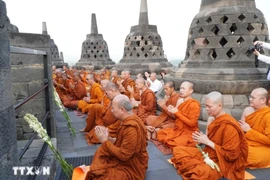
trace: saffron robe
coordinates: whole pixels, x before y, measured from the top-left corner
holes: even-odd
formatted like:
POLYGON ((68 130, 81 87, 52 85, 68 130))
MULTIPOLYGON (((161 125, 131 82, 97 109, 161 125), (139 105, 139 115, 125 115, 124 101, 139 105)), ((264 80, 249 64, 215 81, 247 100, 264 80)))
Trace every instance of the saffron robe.
POLYGON ((89 103, 83 100, 79 101, 78 104, 78 109, 80 109, 83 113, 86 112, 87 106, 90 104, 96 104, 101 103, 101 102, 103 98, 104 93, 103 92, 101 89, 101 88, 100 84, 96 83, 94 83, 91 87, 89 93, 90 91, 90 101, 89 103))
POLYGON ((249 124, 251 128, 252 129, 248 131, 244 134, 248 142, 248 148, 249 148, 247 161, 246 166, 252 168, 260 168, 269 167, 270 165, 270 107, 264 107, 247 116, 245 122, 249 124))
MULTIPOLYGON (((174 127, 175 123, 175 118, 174 114, 169 112, 166 108, 162 108, 162 111, 160 115, 158 116, 149 116, 146 121, 146 124, 150 126, 152 126, 156 128, 161 128, 174 127)), ((180 96, 178 93, 174 92, 173 92, 169 99, 168 99, 165 104, 168 108, 169 105, 171 105, 175 107, 180 96)))
POLYGON ((208 146, 203 147, 203 151, 209 155, 209 158, 213 160, 220 168, 220 172, 212 168, 204 162, 201 152, 195 147, 190 147, 180 146, 173 148, 173 155, 171 160, 175 165, 176 169, 183 179, 196 179, 201 180, 218 179, 224 176, 226 178, 233 180, 243 180, 245 173, 245 162, 247 158, 248 152, 248 145, 244 133, 241 129, 237 121, 231 115, 227 114, 223 114, 211 122, 208 127, 208 138, 214 143, 215 150, 208 146))
POLYGON ((86 96, 86 89, 84 85, 81 81, 79 81, 75 83, 75 88, 73 90, 73 95, 72 97, 66 96, 65 100, 64 98, 63 101, 63 105, 67 108, 76 109, 78 105, 78 101, 84 99, 82 98, 86 96))
POLYGON ((63 78, 61 77, 57 77, 57 75, 54 79, 55 84, 54 84, 56 91, 61 99, 62 99, 65 94, 65 89, 64 89, 60 86, 64 86, 65 84, 65 82, 63 78))
POLYGON ((172 148, 178 146, 193 146, 193 148, 196 144, 193 140, 192 136, 192 132, 199 131, 198 124, 198 119, 200 115, 200 106, 199 102, 193 99, 189 99, 180 104, 178 108, 178 110, 175 114, 176 117, 175 126, 174 128, 166 128, 162 129, 157 132, 157 137, 158 141, 162 142, 170 148, 172 148))
POLYGON ((135 92, 136 92, 135 81, 133 79, 129 78, 127 79, 125 79, 122 83, 122 84, 125 89, 124 95, 125 95, 130 98, 130 94, 131 96, 130 92, 129 92, 127 87, 129 87, 127 86, 133 87, 134 91, 135 92))
POLYGON ((137 113, 138 117, 139 117, 143 120, 144 124, 149 115, 156 115, 156 99, 155 95, 153 91, 147 88, 141 95, 141 102, 138 106, 137 113))
POLYGON ((147 144, 146 137, 146 130, 144 125, 139 117, 135 115, 130 116, 122 121, 116 136, 116 140, 114 144, 109 141, 103 142, 101 146, 97 150, 93 158, 92 164, 90 166, 90 170, 87 174, 85 179, 90 180, 94 179, 97 180, 110 180, 121 179, 136 180, 140 179, 141 180, 145 179, 146 171, 148 167, 148 161, 149 157, 146 148, 147 144))

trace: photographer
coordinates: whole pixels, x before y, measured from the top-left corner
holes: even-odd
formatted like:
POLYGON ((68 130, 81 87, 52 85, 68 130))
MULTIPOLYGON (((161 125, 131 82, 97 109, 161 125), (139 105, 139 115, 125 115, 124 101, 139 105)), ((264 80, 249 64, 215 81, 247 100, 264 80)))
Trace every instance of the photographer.
MULTIPOLYGON (((259 60, 268 64, 270 64, 270 57, 260 54, 260 52, 255 48, 253 52, 253 55, 254 53, 257 57, 258 55, 258 60, 259 60)), ((270 43, 266 43, 261 41, 255 41, 254 44, 255 46, 258 45, 261 47, 268 49, 270 49, 270 43)))

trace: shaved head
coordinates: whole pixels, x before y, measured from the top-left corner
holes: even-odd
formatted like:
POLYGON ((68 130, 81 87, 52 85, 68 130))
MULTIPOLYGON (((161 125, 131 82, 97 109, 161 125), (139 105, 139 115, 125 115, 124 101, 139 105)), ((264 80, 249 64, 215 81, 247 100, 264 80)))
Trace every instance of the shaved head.
POLYGON ((145 82, 144 78, 140 77, 141 78, 137 78, 136 81, 136 82, 140 84, 144 84, 145 86, 145 82))
POLYGON ((194 88, 194 84, 192 82, 188 81, 184 81, 183 83, 187 85, 189 88, 193 90, 194 88))
POLYGON ((268 97, 268 91, 264 88, 260 88, 262 87, 258 88, 257 88, 252 91, 259 93, 258 94, 262 97, 260 98, 264 98, 267 99, 268 97))
POLYGON ((93 74, 87 74, 86 78, 94 80, 94 78, 93 74))
POLYGON ((113 83, 112 82, 108 82, 108 83, 104 89, 107 90, 118 91, 118 90, 117 86, 113 83))
POLYGON ((133 107, 128 97, 125 95, 119 94, 121 95, 117 95, 113 100, 113 103, 119 107, 120 108, 124 108, 127 112, 132 111, 133 107))
POLYGON ((221 93, 216 91, 214 91, 212 92, 208 94, 207 93, 206 100, 210 99, 208 100, 210 100, 214 103, 216 104, 220 103, 223 104, 223 98, 221 93))

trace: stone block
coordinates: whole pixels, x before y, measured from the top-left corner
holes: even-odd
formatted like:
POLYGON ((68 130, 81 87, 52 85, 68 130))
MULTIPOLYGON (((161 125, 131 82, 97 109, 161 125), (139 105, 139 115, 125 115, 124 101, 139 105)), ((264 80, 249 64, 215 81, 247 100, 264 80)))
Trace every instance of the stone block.
POLYGON ((35 133, 24 133, 23 136, 23 140, 27 140, 31 138, 34 134, 35 133))
POLYGON ((29 82, 33 81, 42 80, 44 79, 44 75, 43 66, 39 65, 32 65, 30 66, 13 66, 12 69, 12 81, 13 83, 22 82, 29 82))
POLYGON ((34 49, 39 48, 43 48, 50 47, 50 36, 48 35, 39 34, 23 33, 10 33, 10 37, 9 39, 10 41, 10 45, 13 46, 29 48, 33 48, 34 49))
POLYGON ((249 106, 249 100, 247 95, 233 95, 234 107, 237 108, 241 107, 245 107, 249 106))
POLYGON ((207 114, 206 108, 203 108, 202 111, 202 119, 203 121, 207 121, 209 117, 208 112, 207 114))
POLYGON ((237 109, 235 108, 231 110, 231 114, 236 120, 240 120, 244 109, 237 109))
MULTIPOLYGON (((11 87, 12 89, 11 80, 11 75, 10 68, 6 68, 8 69, 0 69, 0 74, 1 72, 0 79, 0 87, 1 91, 0 106, 0 112, 5 110, 8 107, 13 106, 12 92, 11 87)), ((4 64, 2 60, 0 62, 0 68, 4 68, 4 64)), ((0 59, 2 59, 1 57, 1 53, 0 55, 0 59)), ((1 47, 0 45, 0 49, 1 51, 1 47)))
POLYGON ((12 83, 13 94, 13 98, 15 101, 19 101, 24 99, 29 96, 28 91, 28 84, 26 83, 12 83))
POLYGON ((223 101, 224 107, 229 108, 233 108, 234 107, 234 103, 232 95, 223 95, 223 101))
POLYGON ((17 126, 17 130, 16 128, 17 132, 17 140, 22 140, 23 138, 23 127, 21 126, 17 126))
POLYGON ((33 129, 28 126, 23 126, 23 133, 30 133, 34 132, 33 129))
MULTIPOLYGON (((28 89, 29 95, 31 95, 37 92, 38 90, 44 86, 44 82, 41 78, 41 80, 33 81, 29 82, 28 85, 28 89)), ((41 91, 38 95, 36 95, 33 99, 45 98, 45 90, 41 91)), ((44 100, 45 102, 45 99, 44 100)))
POLYGON ((10 56, 11 65, 14 66, 23 66, 28 65, 39 64, 43 65, 44 61, 43 60, 43 55, 39 55, 25 54, 17 54, 11 53, 10 56))

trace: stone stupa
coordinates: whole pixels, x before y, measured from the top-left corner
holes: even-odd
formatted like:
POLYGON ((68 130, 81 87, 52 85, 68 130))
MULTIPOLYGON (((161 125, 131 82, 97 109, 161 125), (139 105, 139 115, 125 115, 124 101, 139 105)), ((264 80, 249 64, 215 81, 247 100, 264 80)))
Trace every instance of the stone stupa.
MULTIPOLYGON (((63 65, 68 65, 66 64, 65 64, 63 60, 60 58, 59 53, 58 47, 55 43, 53 39, 51 37, 50 42, 50 46, 52 61, 52 65, 54 65, 58 68, 63 67, 63 65)), ((42 34, 44 35, 48 35, 47 29, 46 22, 43 22, 42 25, 42 34)))
POLYGON ((141 0, 140 15, 139 20, 139 24, 131 27, 130 33, 127 36, 125 40, 124 54, 123 57, 117 65, 116 64, 117 69, 123 70, 124 69, 130 69, 132 74, 142 73, 147 70, 158 72, 165 68, 172 67, 172 64, 166 59, 163 48, 161 37, 158 33, 156 25, 149 25, 148 19, 148 15, 147 0, 141 0))
MULTIPOLYGON (((232 114, 235 118, 239 119, 243 110, 249 103, 248 96, 253 89, 259 87, 265 87, 267 90, 269 82, 266 78, 268 65, 259 61, 259 67, 255 67, 255 57, 249 49, 256 40, 264 41, 268 41, 268 28, 263 13, 257 9, 254 0, 202 0, 200 11, 194 18, 191 24, 188 37, 186 55, 185 60, 178 66, 181 68, 174 68, 168 78, 175 80, 177 87, 185 80, 189 80, 195 84, 195 92, 194 97, 202 103, 202 115, 201 119, 205 120, 208 118, 204 105, 205 94, 214 91, 220 91, 224 96, 225 107, 228 113, 232 114)), ((268 51, 265 50, 263 53, 268 55, 268 51)))
POLYGON ((81 66, 87 69, 92 68, 96 69, 100 69, 103 67, 112 68, 115 63, 110 58, 109 53, 108 46, 106 42, 103 38, 102 34, 98 34, 98 29, 96 19, 96 15, 92 13, 91 30, 91 34, 87 34, 86 40, 83 42, 82 47, 82 51, 80 60, 76 63, 76 66, 81 66))

